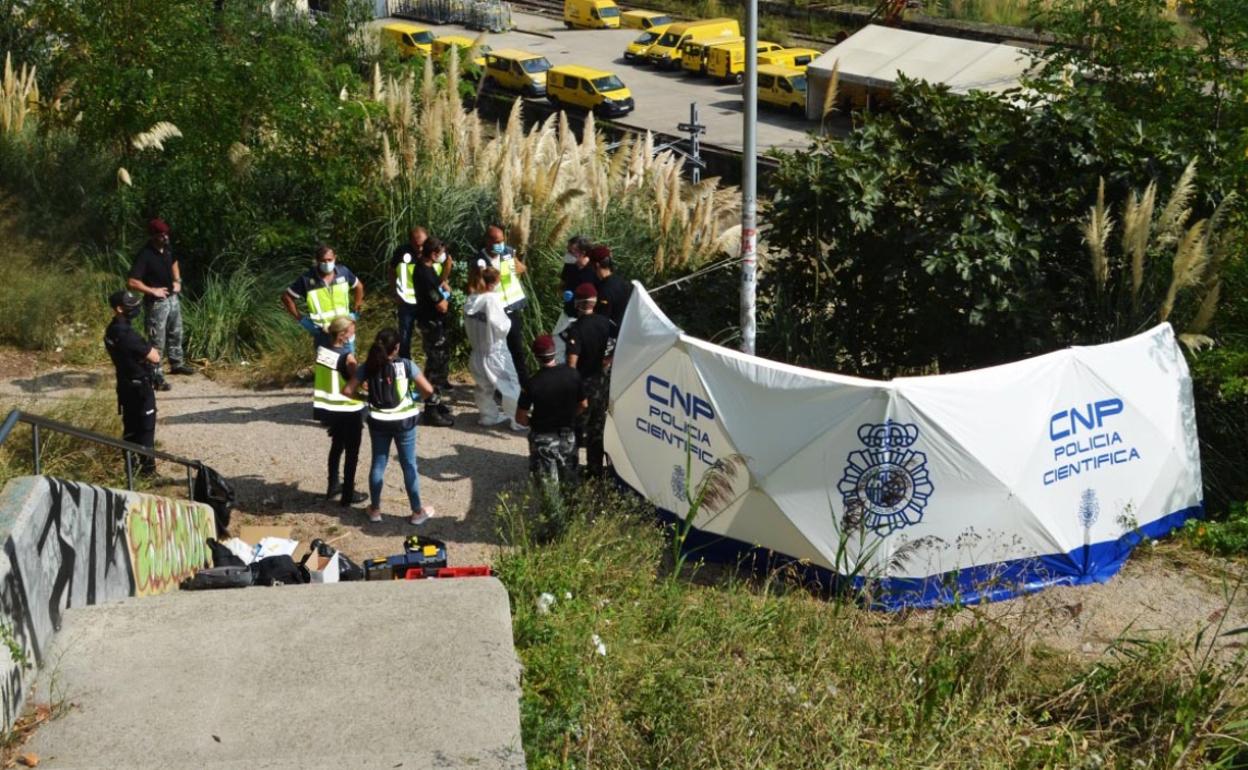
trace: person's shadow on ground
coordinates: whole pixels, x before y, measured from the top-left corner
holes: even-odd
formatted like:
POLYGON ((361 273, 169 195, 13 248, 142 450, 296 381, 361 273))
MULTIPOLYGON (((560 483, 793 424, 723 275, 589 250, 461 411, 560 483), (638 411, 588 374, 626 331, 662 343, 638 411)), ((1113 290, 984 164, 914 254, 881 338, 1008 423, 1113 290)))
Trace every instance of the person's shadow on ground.
POLYGON ((41 394, 50 392, 79 389, 95 389, 101 382, 102 377, 99 372, 75 370, 61 370, 24 379, 12 379, 11 383, 26 393, 37 393, 41 394))

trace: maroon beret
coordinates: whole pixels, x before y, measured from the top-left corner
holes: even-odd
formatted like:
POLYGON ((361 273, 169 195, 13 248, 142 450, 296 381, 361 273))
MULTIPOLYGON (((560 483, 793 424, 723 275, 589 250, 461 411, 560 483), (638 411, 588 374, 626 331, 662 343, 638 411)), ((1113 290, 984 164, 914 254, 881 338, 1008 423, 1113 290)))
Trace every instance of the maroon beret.
POLYGON ((153 218, 148 223, 148 232, 153 235, 162 234, 167 234, 170 232, 170 228, 164 220, 160 218, 153 218))
POLYGON ((579 285, 574 292, 574 296, 576 300, 588 300, 597 298, 597 291, 593 283, 586 282, 579 285))
POLYGON ((536 357, 541 358, 553 357, 555 354, 555 343, 552 335, 540 335, 532 342, 532 351, 536 357))

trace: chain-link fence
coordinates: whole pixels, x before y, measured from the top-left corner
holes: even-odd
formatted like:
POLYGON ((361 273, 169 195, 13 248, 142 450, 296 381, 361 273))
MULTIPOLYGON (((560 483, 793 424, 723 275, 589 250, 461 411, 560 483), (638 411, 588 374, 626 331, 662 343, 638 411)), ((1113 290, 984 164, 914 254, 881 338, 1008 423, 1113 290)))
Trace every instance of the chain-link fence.
POLYGON ((460 24, 469 28, 496 33, 508 31, 513 28, 511 4, 500 0, 389 0, 390 15, 420 20, 436 24, 460 24))

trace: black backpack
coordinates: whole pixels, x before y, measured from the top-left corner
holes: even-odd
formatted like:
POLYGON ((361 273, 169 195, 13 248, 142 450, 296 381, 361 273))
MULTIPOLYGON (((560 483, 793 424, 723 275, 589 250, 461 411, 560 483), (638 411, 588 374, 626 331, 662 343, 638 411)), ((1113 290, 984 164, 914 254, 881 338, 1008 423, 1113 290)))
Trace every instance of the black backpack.
POLYGON ((403 365, 389 362, 376 372, 370 373, 368 380, 369 405, 374 408, 381 409, 395 409, 402 401, 396 387, 396 367, 403 365))
POLYGON ((250 570, 254 578, 254 584, 260 586, 284 585, 310 583, 310 576, 308 570, 302 564, 296 564, 289 555, 277 555, 264 558, 250 564, 250 570))
POLYGON ((204 590, 226 588, 237 588, 248 587, 253 584, 254 577, 252 572, 247 566, 218 566, 197 571, 193 577, 183 580, 180 584, 181 590, 204 590))
POLYGON ((235 492, 229 482, 216 471, 200 462, 198 465, 193 487, 193 501, 208 505, 213 511, 216 523, 217 535, 221 537, 227 534, 232 510, 236 504, 235 492))
POLYGON ((212 556, 213 565, 215 568, 228 567, 246 567, 246 563, 227 547, 212 538, 208 538, 206 541, 212 556))

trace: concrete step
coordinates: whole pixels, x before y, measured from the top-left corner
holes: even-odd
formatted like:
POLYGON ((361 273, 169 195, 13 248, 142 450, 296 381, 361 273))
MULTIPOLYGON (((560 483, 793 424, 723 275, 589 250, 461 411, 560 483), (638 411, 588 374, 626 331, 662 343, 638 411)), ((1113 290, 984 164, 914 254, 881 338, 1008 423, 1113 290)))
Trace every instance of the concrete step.
POLYGON ((62 700, 76 705, 64 716, 40 728, 28 746, 47 768, 458 768, 524 768, 519 719, 519 668, 513 645, 508 599, 504 586, 491 577, 435 581, 397 581, 186 592, 69 610, 39 679, 35 701, 62 700))

